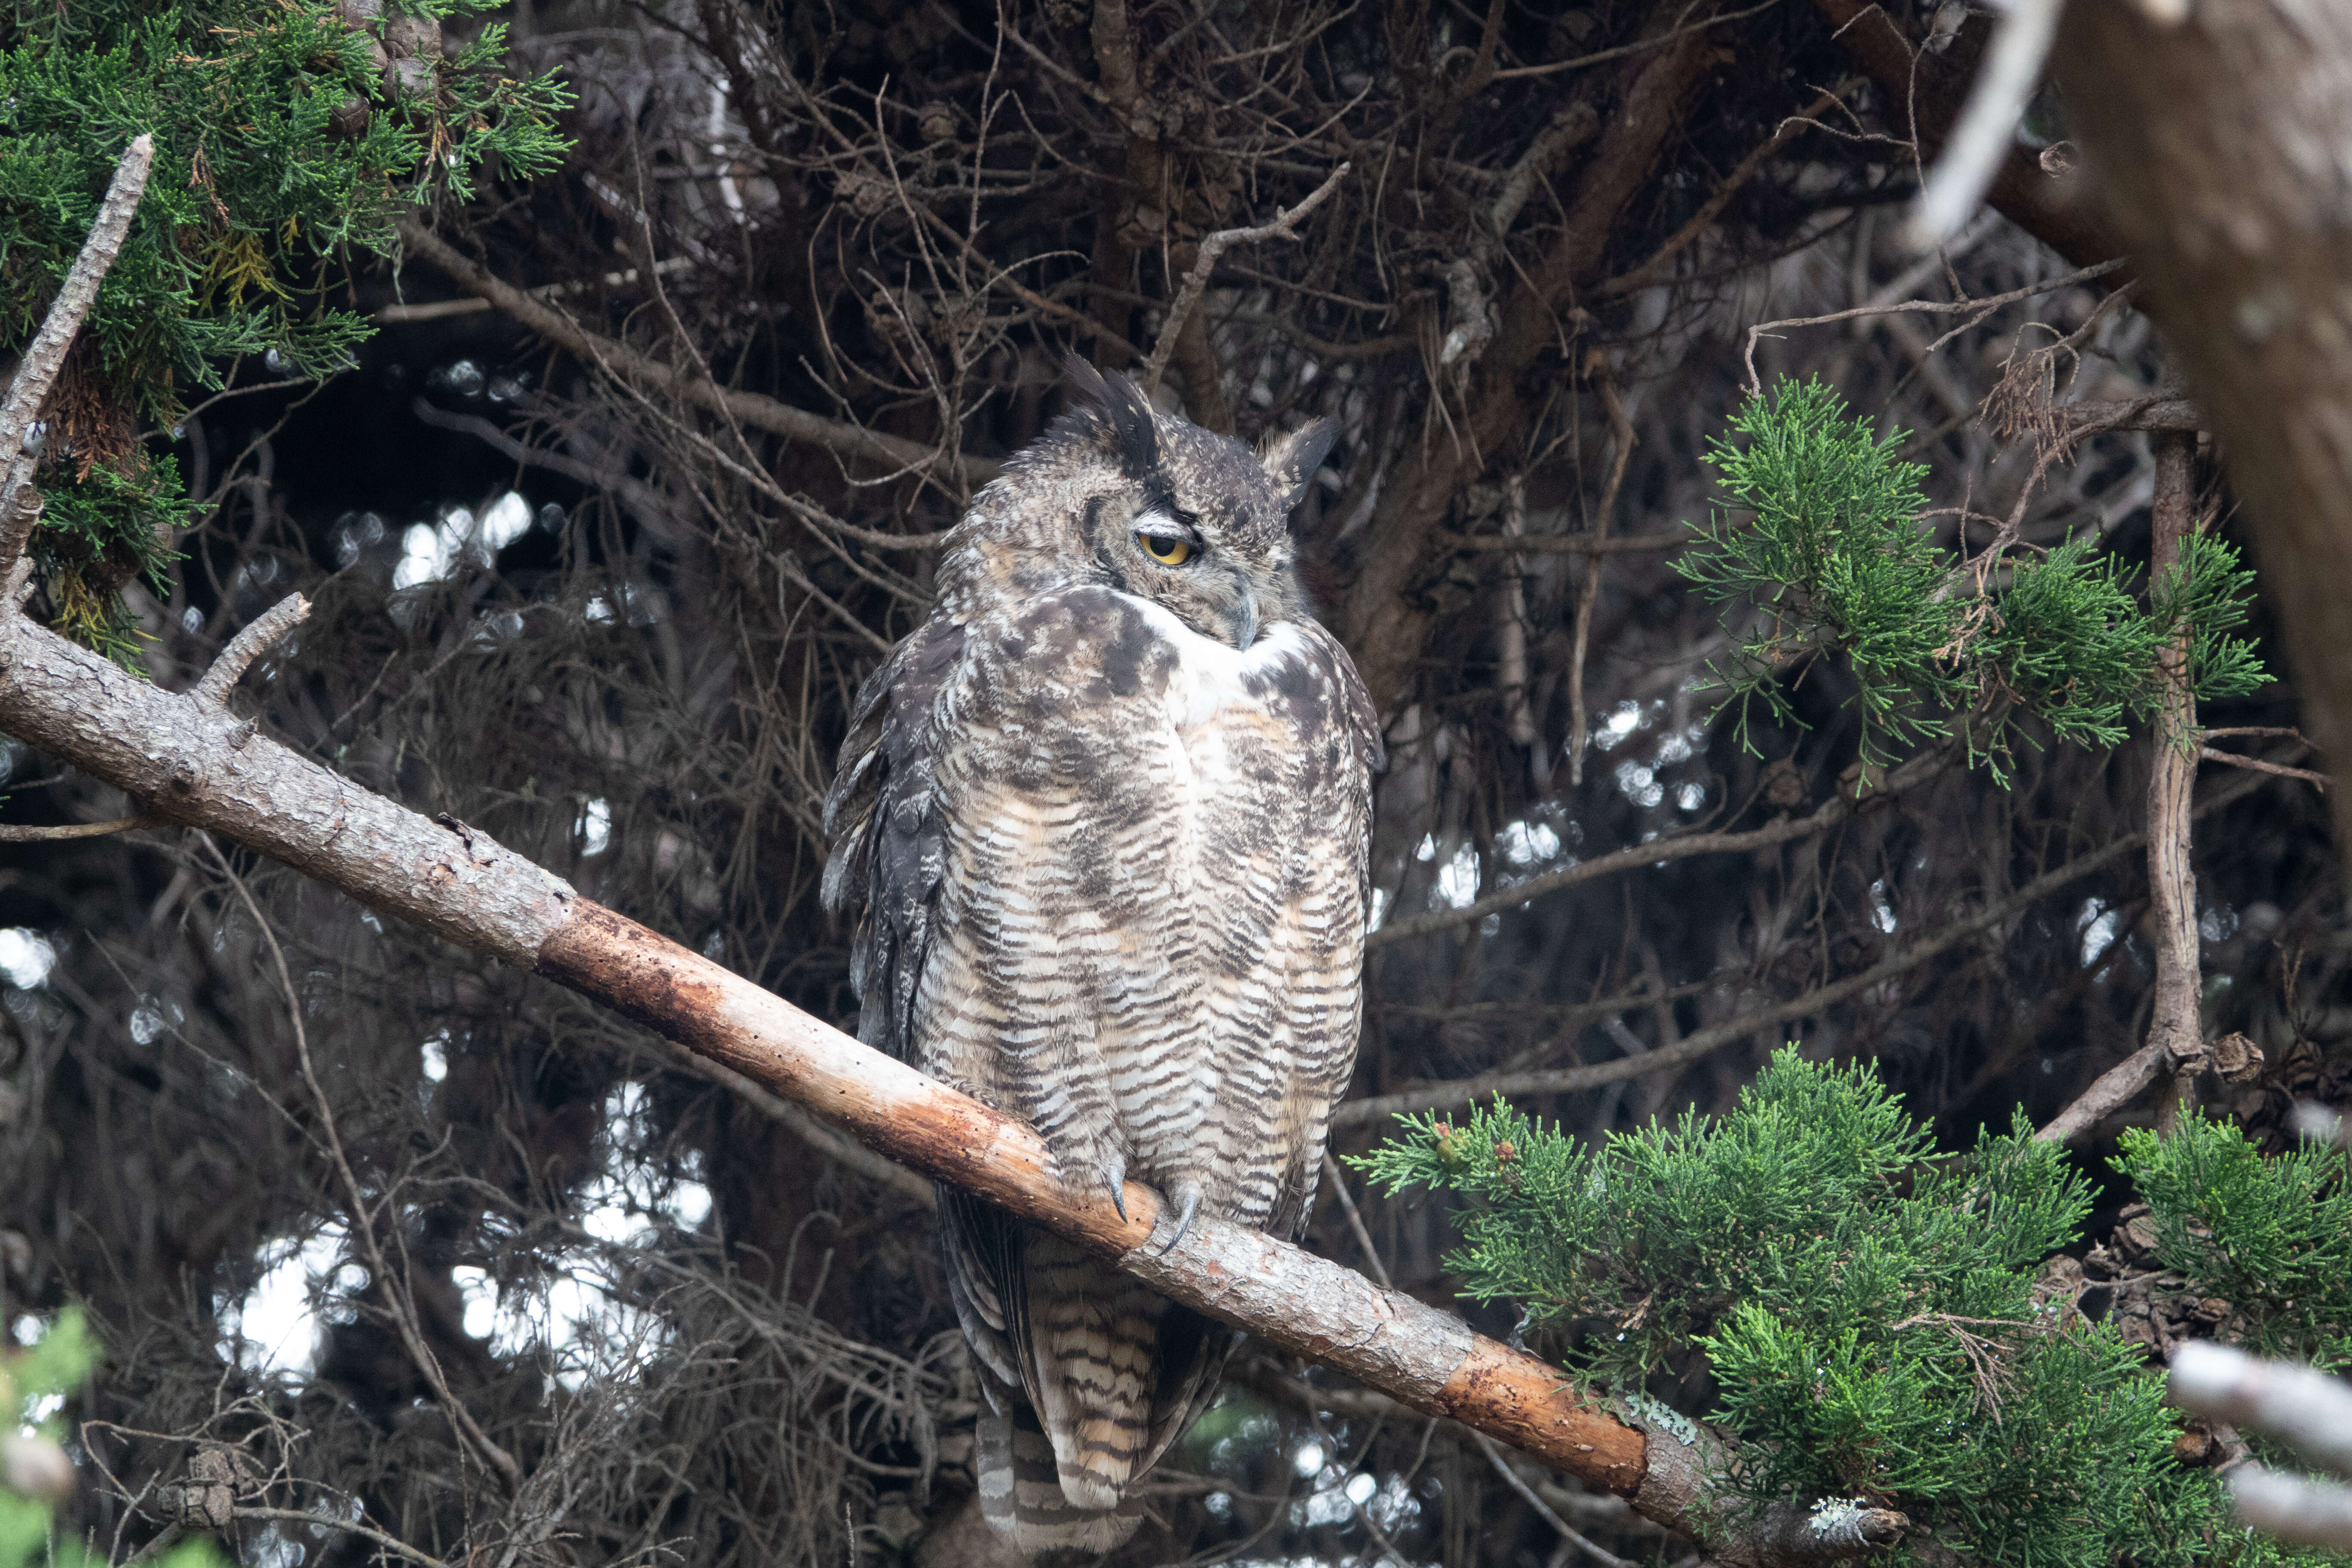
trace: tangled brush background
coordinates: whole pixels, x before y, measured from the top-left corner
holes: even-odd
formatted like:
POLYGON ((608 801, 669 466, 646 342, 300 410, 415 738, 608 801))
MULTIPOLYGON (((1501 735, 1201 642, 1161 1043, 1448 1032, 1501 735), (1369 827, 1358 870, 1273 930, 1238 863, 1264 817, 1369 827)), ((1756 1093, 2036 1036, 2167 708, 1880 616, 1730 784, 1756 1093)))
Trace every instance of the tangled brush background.
MULTIPOLYGON (((1968 73, 1981 24, 1919 60, 1916 103, 1874 79, 1829 0, 1730 9, 1407 0, 1394 5, 518 4, 505 13, 517 72, 555 68, 577 93, 565 165, 430 215, 455 262, 540 292, 554 339, 484 308, 417 244, 339 296, 378 325, 352 371, 310 384, 256 363, 163 441, 197 506, 177 564, 125 590, 149 672, 184 685, 237 627, 296 588, 318 609, 245 689, 272 731, 421 811, 451 813, 824 1017, 851 1017, 842 935, 818 912, 819 805, 852 691, 925 605, 936 544, 977 486, 1059 409, 1061 355, 1140 371, 1208 235, 1263 223, 1350 168, 1297 232, 1226 248, 1165 351, 1165 395, 1245 439, 1328 414, 1344 433, 1297 525, 1315 590, 1391 718, 1374 864, 1381 910, 1355 1097, 1433 1104, 1426 1084, 1572 1069, 1711 1038, 1680 1067, 1525 1100, 1585 1137, 1729 1099, 1783 1039, 1866 1057, 1948 1148, 2022 1105, 2042 1120, 2139 1043, 2150 976, 2140 862, 2112 858, 2028 900, 2017 889, 2138 827, 2147 752, 2022 745, 2010 782, 1934 760, 1853 811, 1861 735, 1835 665, 1790 671, 1792 715, 1736 742, 1706 679, 1744 628, 1671 568, 1715 497, 1702 455, 1740 402, 1750 325, 1914 298, 2024 296, 1980 313, 1782 327, 1754 347, 1761 373, 1818 374, 1927 466, 1939 543, 1967 543, 2025 497, 2024 538, 2146 557, 2151 469, 2143 437, 2109 434, 2050 464, 2050 396, 2133 397, 2162 374, 2147 324, 2036 237, 1988 213, 1937 263, 1915 263, 1890 237, 1918 174, 1910 116, 1968 73), (1709 854, 1567 870, 1684 830, 1750 835, 1709 854), (661 393, 609 352, 618 343, 704 391, 661 393), (1995 910, 1968 942, 1922 946, 1962 913, 1995 910)), ((929 1245, 924 1187, 619 1020, 193 835, 0 847, 0 1318, 30 1337, 68 1300, 86 1302, 109 1359, 74 1409, 90 1448, 78 1521, 120 1563, 172 1531, 221 1528, 251 1561, 604 1564, 982 1561, 968 1503, 974 1393, 929 1245)), ((1120 1561, 1548 1562, 1565 1550, 1530 1495, 1626 1556, 1659 1549, 1621 1506, 1511 1480, 1456 1433, 1261 1353, 1156 1479, 1151 1530, 1120 1561)), ((2260 1047, 2262 1066, 2208 1090, 2263 1137, 2297 1094, 2343 1102, 2352 1074, 2346 921, 2317 797, 2275 779, 2200 820, 2209 1026, 2260 1047)), ((1449 1303, 1447 1208, 1349 1183, 1310 1244, 1449 1303)), ((9 744, 10 821, 105 819, 124 803, 9 744)), ((2284 682, 2206 721, 2292 725, 2284 682)), ((1924 45, 1937 7, 1895 2, 1885 16, 1924 45)), ((1338 1144, 1360 1152, 1390 1124, 1357 1114, 1338 1144)))

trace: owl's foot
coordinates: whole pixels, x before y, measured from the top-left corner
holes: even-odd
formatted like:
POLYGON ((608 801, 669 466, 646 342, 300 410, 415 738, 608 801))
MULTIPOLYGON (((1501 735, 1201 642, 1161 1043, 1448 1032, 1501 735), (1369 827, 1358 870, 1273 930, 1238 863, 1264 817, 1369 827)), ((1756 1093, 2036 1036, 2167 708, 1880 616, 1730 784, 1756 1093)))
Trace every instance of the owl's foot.
POLYGON ((1183 1186, 1171 1190, 1171 1195, 1178 1205, 1178 1220, 1173 1235, 1159 1250, 1163 1257, 1182 1240, 1195 1218, 1202 1201, 1201 1190, 1197 1183, 1187 1183, 1183 1186))

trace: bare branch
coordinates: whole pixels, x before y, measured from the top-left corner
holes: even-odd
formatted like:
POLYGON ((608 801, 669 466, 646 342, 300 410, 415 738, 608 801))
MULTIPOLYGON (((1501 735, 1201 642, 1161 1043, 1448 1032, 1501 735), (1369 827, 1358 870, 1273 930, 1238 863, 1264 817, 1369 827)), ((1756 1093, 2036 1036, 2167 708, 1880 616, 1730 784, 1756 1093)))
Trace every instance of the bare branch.
POLYGON ((1594 292, 1600 297, 1612 297, 1646 288, 1664 275, 1676 255, 1702 236, 1747 182, 1768 162, 1784 149, 1799 132, 1814 126, 1822 115, 1843 101, 1838 92, 1824 90, 1803 110, 1783 121, 1772 136, 1756 147, 1718 184, 1717 189, 1694 215, 1648 258, 1628 272, 1603 282, 1594 292))
POLYGON ((424 1568, 450 1568, 443 1560, 432 1557, 395 1537, 365 1523, 299 1510, 240 1505, 231 1510, 231 1518, 299 1524, 353 1534, 374 1543, 380 1549, 424 1568))
MULTIPOLYGON (((2181 1407, 2242 1427, 2255 1428, 2284 1441, 2316 1466, 2352 1478, 2352 1387, 2311 1367, 2259 1359, 2210 1342, 2191 1341, 2174 1350, 2169 1374, 2170 1399, 2181 1407)), ((2228 1476, 2240 1520, 2287 1541, 2345 1551, 2352 1550, 2352 1488, 2333 1486, 2247 1464, 2228 1476)))
POLYGON ((2169 1064, 2169 1052, 2161 1042, 2150 1042, 2100 1076, 2087 1089, 2035 1133, 2036 1142, 2069 1143, 2105 1119, 2132 1102, 2169 1064))
MULTIPOLYGON (((376 310, 372 319, 380 325, 409 324, 488 311, 499 308, 488 299, 478 296, 447 300, 394 304, 376 310)), ((636 268, 604 274, 600 279, 586 279, 541 285, 526 291, 534 299, 548 300, 580 296, 596 289, 619 289, 636 286, 645 275, 636 268)), ((674 257, 658 261, 653 269, 656 276, 686 270, 698 263, 693 257, 674 257)))
MULTIPOLYGON (((404 217, 399 226, 404 245, 541 335, 613 374, 644 384, 751 426, 846 454, 914 471, 941 459, 944 450, 825 418, 758 394, 736 391, 651 358, 624 343, 591 331, 555 308, 482 268, 414 217, 404 217)), ((996 460, 965 454, 953 460, 967 484, 994 479, 1003 467, 996 460)))
POLYGON ((1471 1438, 1508 1488, 1519 1496, 1559 1536, 1603 1568, 1631 1568, 1631 1563, 1605 1550, 1567 1523, 1513 1468, 1487 1437, 1473 1430, 1471 1438))
POLYGON ((102 837, 133 829, 163 826, 159 819, 142 816, 91 823, 43 826, 0 825, 0 843, 46 842, 102 837))
POLYGON ((287 597, 238 632, 195 686, 192 694, 197 701, 215 708, 225 708, 227 698, 252 663, 310 616, 310 605, 304 595, 298 594, 287 597))
POLYGON ((2289 1444, 2312 1464, 2352 1478, 2352 1386, 2312 1368, 2259 1359, 2210 1342, 2190 1341, 2176 1348, 2170 1363, 2169 1383, 2173 1403, 2239 1426, 2255 1426, 2289 1444))
POLYGON ((1687 833, 1661 838, 1511 884, 1464 905, 1387 921, 1368 937, 1368 947, 1376 948, 1485 919, 1546 895, 1607 876, 1699 855, 1748 852, 1818 835, 1843 823, 1861 809, 1891 801, 1939 774, 1947 763, 1940 753, 1930 753, 1899 767, 1878 790, 1858 800, 1840 793, 1806 817, 1777 821, 1765 827, 1745 832, 1687 833))
POLYGON ((1183 327, 1205 289, 1218 258, 1230 247, 1272 238, 1298 240, 1294 225, 1325 201, 1350 172, 1351 165, 1344 161, 1307 196, 1265 225, 1216 231, 1201 239, 1195 261, 1181 281, 1153 349, 1141 372, 1139 384, 1147 393, 1157 388, 1183 327))
POLYGON ((2038 82, 2055 36, 2062 0, 2011 0, 1987 51, 1967 104, 1917 201, 1904 237, 1916 249, 1927 250, 1951 237, 1979 205, 2010 149, 2021 117, 2038 82))
POLYGON ((1597 555, 1632 553, 1678 549, 1704 536, 1693 531, 1679 530, 1622 536, 1602 536, 1598 531, 1589 533, 1517 537, 1488 535, 1465 535, 1448 542, 1450 548, 1462 552, 1597 555))
POLYGON ((2229 1478, 2238 1518, 2283 1540, 2344 1552, 2352 1550, 2352 1488, 2311 1481, 2250 1464, 2232 1472, 2229 1478))
POLYGON ((39 509, 18 504, 20 495, 29 485, 37 454, 27 450, 35 423, 62 366, 64 357, 121 249, 152 166, 152 137, 144 133, 133 139, 121 158, 90 232, 0 403, 0 581, 8 577, 26 542, 39 509))
POLYGON ((2264 760, 2225 752, 2208 746, 2200 746, 2198 752, 2200 759, 2307 782, 2325 792, 2329 782, 2326 775, 2314 771, 2292 767, 2264 760))
MULTIPOLYGON (((1345 1102, 1335 1108, 1329 1122, 1334 1129, 1360 1125, 1406 1112, 1460 1106, 1497 1096, 1565 1093, 1599 1087, 1687 1063, 1767 1027, 1807 1016, 1879 985, 2019 913, 2037 900, 2142 847, 2146 835, 2134 833, 2070 861, 1970 916, 1952 921, 1934 936, 1888 956, 1868 969, 1793 998, 1699 1030, 1680 1040, 1638 1057, 1566 1069, 1487 1074, 1463 1079, 1411 1085, 1384 1096, 1345 1102)), ((2260 781, 2247 780, 2223 786, 2198 806, 2195 816, 2206 815, 2248 794, 2260 781)), ((1719 840, 1749 835, 1707 835, 1719 840)), ((1632 853, 1654 853, 1660 843, 1632 853)))
MULTIPOLYGON (((1569 742, 1571 787, 1581 785, 1589 733, 1585 678, 1589 643, 1605 559, 1592 556, 1585 561, 1575 604, 1570 667, 1570 734, 1569 742)), ((1601 394, 1613 437, 1612 463, 1593 518, 1592 534, 1605 541, 1630 458, 1637 437, 1616 386, 1607 352, 1597 345, 1587 353, 1587 375, 1601 394)))
POLYGON ((295 1042, 299 1072, 319 1113, 321 1134, 350 1205, 350 1228, 362 1244, 373 1279, 382 1290, 401 1341, 458 1436, 503 1480, 510 1493, 520 1489, 525 1474, 514 1457, 488 1436, 471 1412, 451 1389, 437 1357, 425 1342, 408 1292, 404 1271, 394 1272, 376 1231, 377 1207, 370 1205, 344 1148, 332 1106, 317 1075, 304 1020, 304 1007, 275 932, 243 879, 208 834, 198 837, 252 917, 269 954, 283 994, 295 1042))
POLYGON ((1750 392, 1762 390, 1754 362, 1756 342, 1777 328, 1829 324, 1848 320, 1901 313, 1944 315, 1984 313, 2010 304, 2106 276, 2126 265, 2125 258, 2115 258, 2057 278, 1984 299, 1941 301, 1916 300, 1887 304, 1868 304, 1813 317, 1778 320, 1758 323, 1749 328, 1744 360, 1750 392))

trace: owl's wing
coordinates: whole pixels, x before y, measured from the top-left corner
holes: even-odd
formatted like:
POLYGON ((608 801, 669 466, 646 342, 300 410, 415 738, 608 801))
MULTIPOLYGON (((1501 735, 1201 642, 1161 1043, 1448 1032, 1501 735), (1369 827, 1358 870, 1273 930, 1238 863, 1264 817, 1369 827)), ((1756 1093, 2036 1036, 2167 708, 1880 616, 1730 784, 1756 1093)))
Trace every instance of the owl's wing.
MULTIPOLYGON (((863 1043, 919 1066, 915 997, 931 946, 947 853, 937 770, 941 750, 950 743, 938 710, 965 650, 966 630, 947 617, 934 617, 903 641, 859 689, 824 812, 824 826, 833 843, 821 893, 827 910, 854 920, 850 981, 861 1005, 858 1036, 863 1043)), ((1021 1373, 1008 1346, 1024 1335, 1020 1292, 1006 1286, 1020 1276, 1020 1237, 1003 1212, 951 1187, 939 1187, 951 1297, 967 1338, 1000 1388, 1018 1388, 1021 1373)))
POLYGON ((860 688, 824 810, 824 826, 833 845, 823 880, 822 901, 829 912, 854 918, 850 981, 861 1003, 859 1039, 902 1060, 915 1059, 911 1002, 928 952, 944 860, 944 836, 937 795, 936 762, 940 741, 935 706, 964 648, 963 627, 940 616, 911 633, 860 688))

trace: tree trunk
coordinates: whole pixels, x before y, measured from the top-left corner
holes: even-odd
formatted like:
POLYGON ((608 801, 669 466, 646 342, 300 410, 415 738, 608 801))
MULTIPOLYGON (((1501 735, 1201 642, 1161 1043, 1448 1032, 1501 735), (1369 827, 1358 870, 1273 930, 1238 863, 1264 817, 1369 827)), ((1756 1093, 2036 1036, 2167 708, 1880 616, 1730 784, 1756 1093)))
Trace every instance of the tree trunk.
MULTIPOLYGON (((2267 590, 2280 605, 2308 730, 2340 786, 2352 749, 2352 8, 2336 0, 2197 0, 2185 22, 2167 25, 2127 0, 2079 0, 2068 10, 2053 61, 2113 230, 2134 259, 2151 313, 2168 332, 2198 402, 2208 413, 2253 534, 2267 590)), ((2352 845, 2352 805, 2342 787, 2331 791, 2339 853, 2352 845)))

